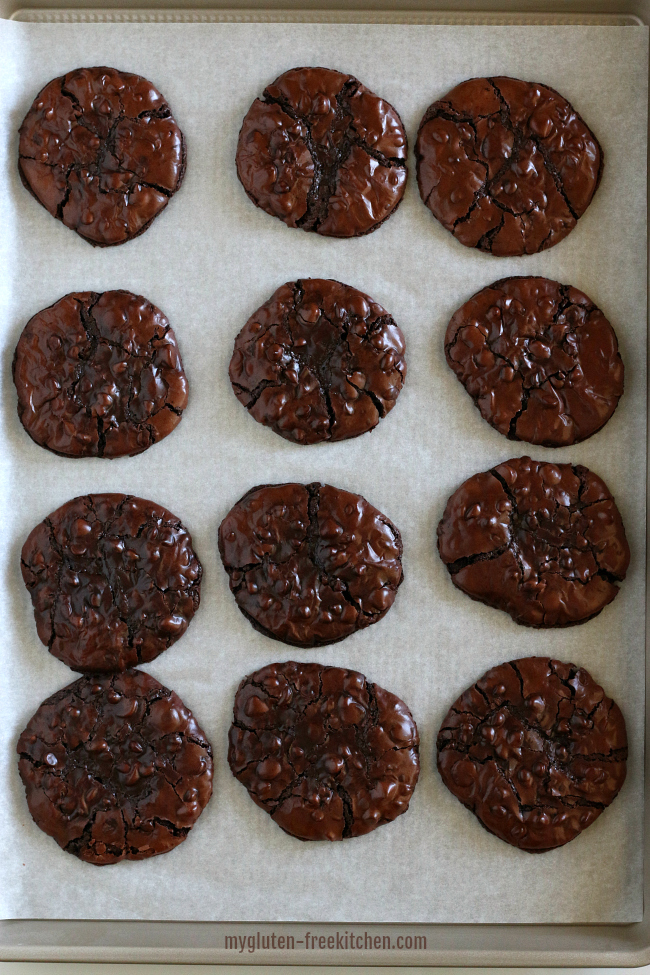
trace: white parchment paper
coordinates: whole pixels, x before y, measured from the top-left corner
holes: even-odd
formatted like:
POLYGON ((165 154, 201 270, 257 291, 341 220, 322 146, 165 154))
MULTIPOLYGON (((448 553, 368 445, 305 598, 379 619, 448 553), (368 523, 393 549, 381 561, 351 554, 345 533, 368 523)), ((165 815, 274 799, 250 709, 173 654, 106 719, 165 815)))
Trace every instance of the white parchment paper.
POLYGON ((0 24, 0 332, 3 389, 0 421, 2 737, 0 905, 1 917, 428 922, 630 922, 642 917, 645 446, 647 29, 641 28, 523 28, 290 25, 30 25, 0 24), (214 745, 216 771, 214 796, 186 842, 167 856, 96 869, 66 854, 32 823, 16 769, 15 741, 41 700, 76 678, 39 643, 18 563, 22 542, 35 523, 71 497, 90 491, 129 491, 167 505, 191 529, 205 572, 200 610, 183 639, 146 669, 189 704, 214 745), (418 198, 413 161, 405 199, 397 214, 370 237, 342 242, 290 230, 251 205, 236 178, 234 158, 238 127, 252 100, 282 71, 300 64, 325 64, 352 73, 399 109, 412 145, 422 113, 431 102, 468 76, 506 74, 544 82, 564 93, 593 129, 605 150, 602 186, 574 232, 555 248, 534 257, 499 259, 462 247, 433 219, 418 198), (632 550, 630 572, 615 602, 593 621, 564 631, 532 631, 456 592, 435 550, 435 529, 447 497, 467 476, 525 452, 488 427, 445 363, 441 340, 452 312, 478 289, 505 275, 536 273, 575 285, 592 297, 615 325, 626 370, 626 393, 606 429, 579 446, 553 451, 534 447, 533 457, 586 464, 602 476, 616 495, 632 550), (488 834, 443 786, 435 770, 434 737, 449 704, 490 666, 527 654, 547 654, 588 667, 625 713, 630 743, 629 775, 619 798, 587 832, 563 849, 535 857, 519 851, 488 834), (422 775, 407 815, 363 838, 332 844, 302 843, 283 833, 252 801, 227 768, 226 743, 234 692, 242 676, 268 663, 301 657, 358 669, 408 702, 421 731, 422 775), (318 479, 363 494, 399 525, 404 541, 405 584, 384 621, 332 647, 304 653, 256 634, 234 604, 216 549, 216 527, 233 503, 253 484, 318 479), (69 291, 117 288, 144 294, 166 312, 176 332, 191 386, 189 407, 179 428, 163 442, 134 459, 74 461, 57 457, 34 445, 18 424, 11 374, 12 351, 28 318, 69 291), (16 169, 17 129, 35 95, 47 81, 77 66, 106 64, 143 74, 163 90, 188 140, 188 168, 183 188, 144 236, 117 248, 94 249, 47 214, 21 186, 16 169), (373 433, 354 441, 304 448, 291 445, 253 421, 232 394, 226 373, 235 335, 253 311, 281 284, 301 276, 336 277, 372 295, 392 313, 407 337, 408 379, 395 410, 373 433))

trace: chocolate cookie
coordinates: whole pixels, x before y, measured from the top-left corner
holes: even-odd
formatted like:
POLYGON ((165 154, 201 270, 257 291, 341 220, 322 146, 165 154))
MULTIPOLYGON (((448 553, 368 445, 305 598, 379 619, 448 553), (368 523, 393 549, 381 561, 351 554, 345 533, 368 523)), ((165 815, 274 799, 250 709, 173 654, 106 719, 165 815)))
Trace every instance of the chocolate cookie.
POLYGON ((514 277, 498 281, 478 292, 453 315, 445 336, 446 360, 487 421, 507 438, 551 447, 564 446, 584 440, 603 427, 613 413, 623 392, 624 369, 613 328, 595 304, 579 290, 541 277, 514 277))
POLYGON ((246 115, 239 136, 236 158, 238 176, 249 198, 259 207, 290 226, 338 238, 356 237, 372 232, 395 211, 402 198, 407 178, 407 138, 399 115, 391 105, 367 89, 353 76, 321 67, 299 67, 286 72, 265 89, 262 99, 256 99, 246 115))
POLYGON ((202 567, 192 548, 191 535, 176 516, 153 502, 122 494, 95 494, 76 498, 64 504, 33 529, 22 548, 21 561, 22 577, 31 595, 38 634, 51 653, 74 670, 82 672, 113 673, 152 660, 183 636, 199 604, 202 567))
POLYGON ((541 853, 562 846, 592 824, 615 798, 625 781, 628 750, 625 723, 621 710, 585 670, 572 664, 540 657, 529 657, 501 664, 488 672, 455 701, 442 723, 437 740, 438 768, 446 786, 479 820, 487 830, 512 845, 531 853, 541 853))
POLYGON ((380 620, 390 610, 403 577, 401 562, 402 546, 400 533, 390 520, 360 496, 328 485, 292 483, 254 487, 242 497, 226 516, 219 528, 219 552, 238 606, 254 627, 265 635, 292 645, 308 648, 334 643, 380 620))
POLYGON ((310 444, 325 440, 338 441, 358 436, 374 428, 395 404, 406 375, 405 346, 403 334, 386 310, 362 292, 333 280, 305 279, 283 285, 249 320, 236 338, 229 373, 235 395, 257 421, 271 427, 279 435, 295 443, 310 444))
POLYGON ((532 254, 555 245, 570 232, 589 205, 601 179, 604 155, 596 138, 567 100, 549 86, 505 77, 474 78, 462 83, 428 108, 420 124, 416 144, 417 175, 421 198, 433 214, 462 244, 501 256, 532 254))
POLYGON ((25 788, 29 810, 36 824, 67 852, 96 865, 147 858, 170 851, 184 840, 211 797, 213 766, 211 746, 190 711, 177 696, 146 673, 132 670, 110 677, 93 676, 81 678, 44 701, 29 722, 18 741, 19 771, 25 788))
POLYGON ((544 463, 523 457, 508 461, 487 472, 473 475, 450 497, 438 529, 438 550, 456 586, 474 599, 508 612, 516 623, 540 628, 570 626, 595 617, 619 592, 615 583, 626 576, 630 554, 621 517, 606 484, 596 475, 581 465, 544 463))
POLYGON ((174 333, 163 313, 146 299, 124 291, 110 291, 102 293, 85 292, 68 294, 53 305, 37 313, 26 325, 17 344, 13 364, 13 376, 18 394, 18 415, 29 436, 38 444, 65 457, 114 457, 138 454, 165 437, 179 424, 188 399, 188 386, 174 333))
POLYGON ((74 70, 46 85, 36 97, 20 128, 19 171, 24 185, 49 212, 93 245, 106 246, 121 244, 144 232, 180 187, 185 172, 186 154, 184 138, 165 99, 150 82, 139 76, 107 67, 94 67, 74 70))
POLYGON ((255 803, 265 810, 284 831, 302 840, 336 840, 363 835, 405 813, 419 776, 419 735, 410 711, 401 700, 353 670, 292 662, 271 664, 242 680, 235 697, 233 723, 230 729, 228 759, 233 774, 246 787, 255 803))

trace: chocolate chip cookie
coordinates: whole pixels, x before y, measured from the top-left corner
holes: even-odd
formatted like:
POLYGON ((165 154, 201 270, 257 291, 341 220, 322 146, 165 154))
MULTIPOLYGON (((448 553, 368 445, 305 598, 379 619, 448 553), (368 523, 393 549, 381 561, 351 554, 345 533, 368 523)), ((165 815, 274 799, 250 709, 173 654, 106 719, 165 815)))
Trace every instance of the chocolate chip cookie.
POLYGON ((336 441, 356 437, 374 428, 395 405, 406 375, 405 346, 403 334, 388 312, 371 298, 356 289, 333 280, 305 279, 283 285, 251 317, 236 338, 229 374, 235 395, 257 421, 270 427, 283 438, 299 444, 310 444, 326 440, 336 441))
POLYGON ((18 415, 27 433, 39 445, 65 457, 115 457, 138 454, 168 435, 179 423, 188 400, 188 386, 174 332, 164 314, 147 299, 123 290, 100 293, 86 292, 68 294, 30 319, 18 340, 13 363, 13 376, 18 395, 18 415))
POLYGON ((438 769, 447 788, 477 817, 486 829, 511 845, 532 853, 541 853, 562 846, 590 826, 616 797, 625 780, 628 751, 625 722, 621 711, 584 668, 543 657, 529 657, 501 664, 489 671, 455 701, 442 723, 437 739, 438 769))
POLYGON ((19 173, 25 187, 51 214, 94 246, 108 246, 121 244, 144 233, 180 187, 186 167, 185 140, 164 97, 149 81, 137 75, 102 66, 77 69, 51 81, 37 95, 20 128, 19 155, 19 173))
POLYGON ((572 287, 541 277, 513 277, 498 281, 478 292, 453 315, 445 335, 445 352, 448 364, 469 393, 484 418, 507 438, 550 447, 565 446, 584 440, 603 427, 613 413, 623 392, 624 369, 613 327, 589 297, 572 287))
POLYGON ((461 83, 427 109, 419 128, 416 144, 418 186, 423 202, 460 243, 500 256, 531 254, 549 248, 567 236, 588 207, 600 182, 603 168, 603 152, 594 134, 565 98, 547 85, 505 77, 475 78, 461 83))
POLYGON ((244 495, 225 517, 219 528, 219 552, 238 606, 253 626, 263 634, 291 645, 309 648, 336 642, 380 620, 391 607, 403 578, 401 562, 402 548, 400 533, 389 519, 360 496, 328 485, 292 483, 254 487, 244 495))
POLYGON ((545 463, 521 456, 470 478, 450 496, 438 528, 438 550, 456 586, 473 598, 509 613, 515 622, 539 628, 568 626, 590 620, 618 595, 617 582, 624 580, 631 556, 621 517, 611 492, 599 477, 581 465, 545 463))
POLYGON ((24 582, 31 595, 38 634, 51 653, 74 670, 82 672, 113 673, 152 660, 183 636, 199 605, 202 567, 192 547, 191 535, 177 517, 156 503, 124 494, 97 494, 78 497, 61 506, 35 527, 24 544, 21 555, 21 566, 24 582))
POLYGON ((19 770, 26 792, 28 806, 35 823, 66 851, 91 864, 106 865, 126 859, 140 860, 170 851, 185 839, 211 797, 213 768, 212 748, 192 714, 176 694, 145 673, 131 670, 110 677, 95 675, 81 678, 43 701, 18 740, 19 770))
POLYGON ((272 664, 243 679, 234 701, 234 718, 229 735, 228 760, 233 774, 247 789, 255 803, 266 811, 285 832, 302 840, 336 840, 363 835, 406 812, 419 775, 419 734, 409 709, 397 696, 368 681, 362 674, 347 669, 291 662, 272 664))
POLYGON ((257 206, 290 226, 328 236, 343 238, 362 236, 375 230, 396 210, 403 196, 407 175, 407 139, 400 117, 390 104, 366 88, 353 76, 322 67, 300 67, 285 72, 264 90, 262 98, 254 101, 245 118, 239 136, 236 157, 237 173, 246 193, 257 206))

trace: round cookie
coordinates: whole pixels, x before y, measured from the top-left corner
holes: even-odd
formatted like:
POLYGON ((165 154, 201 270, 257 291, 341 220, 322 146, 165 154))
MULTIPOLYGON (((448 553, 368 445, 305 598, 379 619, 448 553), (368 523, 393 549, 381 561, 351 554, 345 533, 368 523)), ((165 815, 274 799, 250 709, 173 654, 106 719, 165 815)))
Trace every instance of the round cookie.
POLYGON ((515 622, 537 628, 562 627, 584 622, 597 615, 619 592, 616 582, 624 578, 631 558, 621 516, 604 481, 581 465, 543 463, 523 456, 468 478, 450 497, 438 527, 438 550, 456 586, 474 599, 509 613, 515 622))
POLYGON ((417 175, 421 198, 434 215, 462 244, 501 256, 532 254, 555 245, 573 229, 593 198, 602 176, 603 152, 595 136, 565 98, 547 85, 505 77, 475 78, 461 83, 427 109, 419 127, 416 144, 417 175))
POLYGON ((370 682, 360 673, 342 668, 292 662, 272 664, 243 679, 237 691, 234 704, 234 718, 229 735, 228 760, 233 774, 247 789, 255 803, 266 811, 285 832, 302 840, 339 840, 367 833, 406 812, 419 775, 419 732, 408 708, 397 696, 370 682))
POLYGON ((213 766, 211 746, 190 711, 177 696, 146 673, 132 670, 109 678, 96 675, 81 678, 45 700, 28 723, 18 742, 19 772, 25 788, 29 810, 36 824, 67 852, 98 866, 125 860, 139 860, 165 853, 182 843, 211 797, 213 766))
POLYGON ((251 317, 236 338, 229 374, 235 395, 257 421, 270 427, 283 438, 299 444, 310 444, 326 440, 336 441, 356 437, 374 428, 395 404, 406 376, 405 345, 402 332, 386 310, 362 292, 333 280, 305 279, 283 285, 251 317))
POLYGON ((138 454, 168 435, 179 423, 188 400, 188 385, 174 333, 163 313, 148 300, 125 291, 100 292, 70 293, 32 317, 19 338, 13 361, 13 377, 18 395, 18 415, 27 433, 38 444, 64 457, 115 457, 138 454))
POLYGON ((300 67, 285 72, 264 90, 262 99, 255 99, 242 124, 236 154, 237 173, 246 193, 257 206, 290 226, 338 238, 356 237, 372 232, 394 212, 403 197, 407 176, 407 138, 400 117, 390 104, 367 89, 353 76, 321 67, 300 67))
POLYGON ((77 497, 57 509, 32 530, 21 552, 22 577, 31 596, 38 635, 53 655, 73 669, 80 672, 113 673, 152 660, 183 636, 199 605, 202 567, 192 547, 191 535, 176 516, 153 502, 122 494, 97 494, 77 497))
POLYGON ((500 280, 478 292, 456 312, 449 323, 445 338, 445 352, 448 364, 469 393, 485 420, 510 439, 551 447, 566 446, 584 440, 603 427, 613 413, 623 392, 624 370, 613 327, 590 299, 575 288, 541 277, 514 277, 500 280))
POLYGON ((226 516, 219 528, 219 552, 238 606, 254 627, 265 635, 291 645, 307 648, 334 643, 380 620, 391 607, 403 578, 401 562, 402 544, 400 533, 390 520, 360 496, 328 485, 291 483, 254 487, 242 497, 226 516))
POLYGON ((446 786, 479 820, 486 829, 508 843, 530 853, 542 853, 566 844, 594 822, 615 798, 625 781, 628 751, 625 722, 620 709, 586 671, 572 664, 541 657, 528 657, 495 666, 456 700, 443 721, 437 737, 437 767, 446 786))
POLYGON ((20 128, 19 155, 19 173, 25 187, 51 214, 94 246, 109 246, 123 243, 144 232, 180 187, 185 172, 186 150, 183 136, 162 94, 145 78, 108 67, 79 68, 51 81, 37 95, 20 128))

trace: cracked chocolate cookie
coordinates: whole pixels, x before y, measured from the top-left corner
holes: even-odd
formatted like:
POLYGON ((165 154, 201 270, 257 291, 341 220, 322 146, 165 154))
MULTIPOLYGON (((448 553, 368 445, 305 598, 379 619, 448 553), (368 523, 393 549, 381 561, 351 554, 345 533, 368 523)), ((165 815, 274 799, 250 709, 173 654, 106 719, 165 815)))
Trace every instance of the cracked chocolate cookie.
POLYGON ((603 152, 596 138, 567 100, 549 86, 505 77, 475 78, 462 83, 428 108, 419 127, 416 144, 417 176, 422 201, 460 243, 500 256, 530 255, 555 245, 572 230, 589 205, 600 182, 603 166, 603 152))
POLYGON ((469 393, 485 420, 510 439, 551 447, 570 445, 586 439, 603 427, 613 413, 623 392, 624 370, 613 328, 591 299, 576 289, 542 277, 514 277, 500 280, 478 292, 453 315, 445 335, 445 352, 448 364, 469 393))
POLYGON ((176 516, 154 502, 122 494, 99 494, 76 497, 56 510, 32 530, 21 552, 21 573, 32 600, 38 636, 52 654, 74 670, 82 672, 110 673, 151 661, 183 636, 199 605, 202 567, 192 547, 191 535, 176 516))
POLYGON ((620 513, 604 481, 581 465, 544 463, 521 456, 470 478, 450 497, 438 527, 438 549, 456 587, 475 599, 509 613, 515 622, 537 628, 562 627, 584 622, 599 614, 618 594, 617 582, 626 577, 630 554, 620 513))
POLYGON ((13 377, 18 395, 18 415, 28 435, 39 445, 65 457, 115 457, 138 454, 168 435, 179 424, 188 399, 188 385, 174 333, 163 313, 148 300, 125 291, 110 291, 102 293, 85 292, 67 294, 53 305, 37 313, 26 325, 17 344, 13 362, 13 377))
POLYGON ((298 444, 310 444, 326 440, 336 441, 356 437, 372 429, 395 405, 406 375, 405 346, 402 332, 386 310, 362 292, 333 280, 305 279, 285 284, 260 308, 254 313, 236 338, 229 374, 235 395, 257 421, 270 427, 282 437, 298 444))
POLYGON ((320 67, 299 67, 284 73, 265 89, 262 99, 255 99, 245 118, 239 136, 236 158, 237 172, 246 193, 257 206, 290 226, 328 236, 343 238, 362 236, 373 231, 393 213, 403 197, 407 176, 407 139, 400 117, 390 104, 367 89, 353 76, 320 67))
POLYGON ((18 742, 19 772, 25 788, 29 810, 36 824, 67 852, 96 865, 144 859, 170 851, 185 839, 211 797, 213 768, 212 748, 191 712, 176 695, 146 673, 132 670, 110 677, 93 676, 81 678, 44 701, 28 723, 18 742))
POLYGON ((253 800, 286 832, 302 840, 337 840, 363 835, 406 812, 419 775, 419 734, 409 709, 397 696, 368 681, 364 675, 347 669, 291 662, 272 664, 243 679, 234 701, 234 718, 229 735, 228 760, 233 774, 247 789, 253 800))
POLYGON ((238 606, 257 631, 285 643, 305 648, 321 646, 338 641, 380 620, 390 610, 403 577, 401 562, 402 544, 400 533, 390 520, 362 497, 328 485, 291 483, 254 487, 240 499, 224 519, 219 528, 219 552, 238 606))
POLYGON ((437 737, 438 768, 445 785, 479 820, 488 831, 514 846, 531 853, 542 853, 566 844, 594 822, 617 795, 625 780, 628 751, 625 722, 620 710, 587 671, 572 664, 540 657, 528 657, 499 665, 488 672, 456 700, 443 721, 437 737))
POLYGON ((94 67, 74 70, 46 85, 36 97, 20 128, 19 155, 19 172, 24 185, 44 208, 94 246, 109 246, 123 243, 143 233, 180 187, 185 172, 186 152, 183 135, 161 93, 147 79, 108 67, 94 67))

